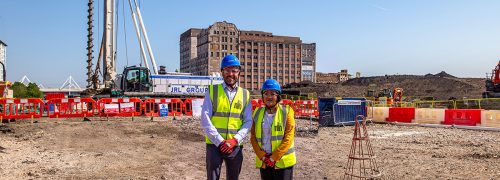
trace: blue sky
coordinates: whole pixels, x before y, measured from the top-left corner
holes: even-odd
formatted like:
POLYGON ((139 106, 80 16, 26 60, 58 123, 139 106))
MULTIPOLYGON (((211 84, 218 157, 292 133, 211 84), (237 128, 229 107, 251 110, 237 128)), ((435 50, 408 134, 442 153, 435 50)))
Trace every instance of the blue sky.
MULTIPOLYGON (((496 64, 500 57, 500 1, 492 0, 481 0, 477 1, 463 0, 373 0, 343 1, 330 0, 302 1, 298 0, 276 1, 255 0, 251 1, 222 1, 214 2, 186 0, 182 1, 140 0, 141 11, 158 65, 166 65, 169 72, 179 67, 179 35, 189 28, 205 28, 217 21, 234 22, 239 29, 267 31, 279 35, 298 36, 305 42, 317 42, 317 70, 321 72, 336 72, 342 69, 347 69, 353 74, 358 71, 364 76, 392 74, 413 74, 420 75, 445 71, 458 77, 484 77, 496 64)), ((71 74, 83 88, 86 84, 86 32, 87 0, 47 0, 43 1, 31 0, 0 0, 0 39, 8 44, 7 55, 7 78, 12 81, 18 81, 25 73, 32 81, 53 87, 59 87, 71 74)), ((117 70, 120 73, 125 65, 139 64, 139 51, 127 3, 123 16, 120 7, 117 70), (126 19, 125 23, 127 39, 125 39, 122 19, 126 19)), ((101 22, 102 12, 96 10, 103 7, 103 0, 95 0, 95 24, 94 33, 102 32, 101 22)), ((94 57, 98 53, 96 48, 94 57)))

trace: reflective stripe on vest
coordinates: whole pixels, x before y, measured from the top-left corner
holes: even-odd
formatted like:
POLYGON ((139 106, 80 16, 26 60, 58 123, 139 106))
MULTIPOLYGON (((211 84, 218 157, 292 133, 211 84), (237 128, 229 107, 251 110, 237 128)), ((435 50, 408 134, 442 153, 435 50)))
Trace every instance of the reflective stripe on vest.
MULTIPOLYGON (((230 104, 229 98, 225 92, 222 84, 217 85, 210 85, 209 90, 210 98, 212 102, 212 114, 211 121, 219 133, 223 138, 227 140, 233 138, 234 135, 237 134, 243 123, 243 111, 249 101, 249 92, 245 89, 238 87, 235 96, 230 104)), ((207 136, 205 136, 206 144, 213 144, 207 136)))
MULTIPOLYGON (((286 128, 287 112, 290 111, 290 106, 280 105, 279 106, 273 121, 272 126, 271 139, 271 144, 273 153, 280 145, 284 137, 284 133, 286 128), (275 128, 281 126, 281 128, 275 128)), ((292 139, 292 145, 285 154, 276 162, 275 167, 277 169, 282 169, 287 168, 293 166, 296 162, 296 158, 295 154, 294 143, 292 139)), ((260 107, 254 111, 253 119, 255 126, 255 133, 258 144, 262 149, 262 127, 264 116, 265 107, 260 107)), ((256 167, 261 168, 263 162, 256 156, 256 167)))

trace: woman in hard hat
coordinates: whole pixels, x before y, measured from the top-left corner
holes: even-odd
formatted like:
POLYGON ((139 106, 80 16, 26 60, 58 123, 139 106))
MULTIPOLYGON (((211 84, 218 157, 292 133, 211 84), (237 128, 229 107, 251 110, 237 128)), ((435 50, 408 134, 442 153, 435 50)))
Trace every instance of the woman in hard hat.
POLYGON ((296 157, 294 149, 294 131, 295 127, 294 110, 287 105, 283 105, 279 104, 281 97, 281 89, 279 84, 276 80, 268 79, 263 84, 261 93, 265 107, 260 107, 254 110, 252 118, 254 122, 252 126, 251 142, 256 155, 256 168, 260 168, 261 179, 293 179, 293 167, 296 163, 296 157))

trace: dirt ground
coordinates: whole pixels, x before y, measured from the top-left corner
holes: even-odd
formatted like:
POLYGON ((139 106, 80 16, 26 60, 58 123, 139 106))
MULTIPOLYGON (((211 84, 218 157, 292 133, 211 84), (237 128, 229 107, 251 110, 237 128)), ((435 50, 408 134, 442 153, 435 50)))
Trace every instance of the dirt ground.
MULTIPOLYGON (((79 118, 75 119, 42 119, 32 124, 29 120, 18 120, 17 122, 0 125, 0 179, 179 179, 205 179, 205 143, 199 120, 187 118, 165 118, 161 119, 135 118, 132 122, 131 118, 94 119, 90 121, 83 121, 79 118)), ((371 135, 371 142, 383 179, 500 179, 500 132, 418 127, 414 126, 400 126, 385 124, 372 124, 367 127, 371 135)), ((295 145, 298 162, 294 170, 295 179, 341 179, 348 159, 347 156, 351 147, 353 126, 321 128, 318 134, 299 132, 295 140, 295 145)), ((247 139, 245 143, 243 168, 240 177, 242 179, 259 179, 258 170, 254 168, 254 153, 247 139)), ((308 127, 308 120, 297 120, 299 131, 308 127)), ((225 177, 223 169, 222 179, 225 177)))

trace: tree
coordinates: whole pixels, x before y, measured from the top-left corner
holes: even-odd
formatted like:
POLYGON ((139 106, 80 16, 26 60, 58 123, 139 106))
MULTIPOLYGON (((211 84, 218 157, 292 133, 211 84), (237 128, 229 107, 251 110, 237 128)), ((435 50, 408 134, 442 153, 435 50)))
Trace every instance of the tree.
POLYGON ((19 82, 15 82, 11 87, 13 91, 13 97, 16 98, 25 98, 27 94, 27 88, 23 83, 19 82))
POLYGON ((30 98, 43 98, 43 94, 40 90, 38 86, 34 83, 29 83, 27 87, 27 97, 30 98))
POLYGON ((43 93, 40 90, 38 86, 34 83, 29 83, 28 86, 27 86, 20 82, 15 82, 11 87, 14 93, 14 98, 41 98, 43 97, 43 93))

